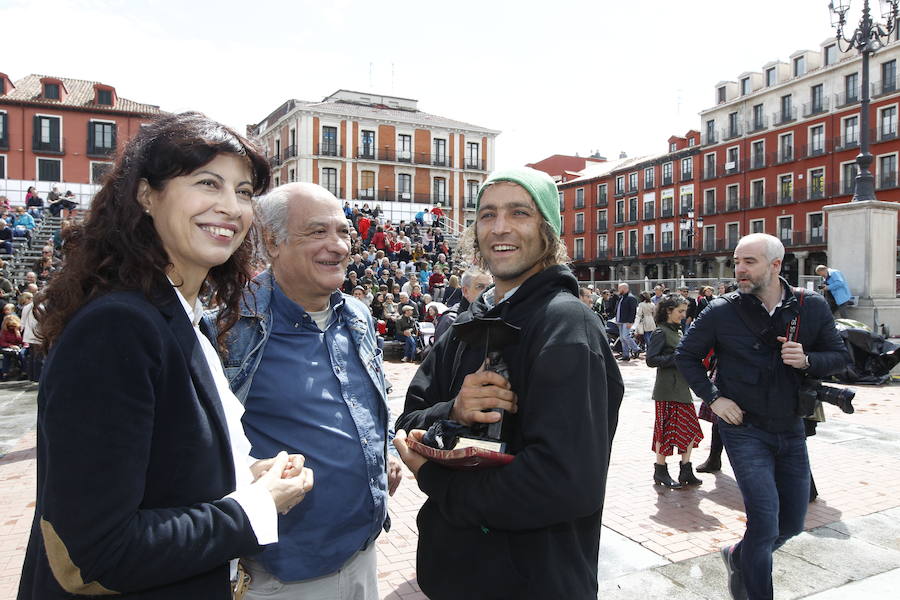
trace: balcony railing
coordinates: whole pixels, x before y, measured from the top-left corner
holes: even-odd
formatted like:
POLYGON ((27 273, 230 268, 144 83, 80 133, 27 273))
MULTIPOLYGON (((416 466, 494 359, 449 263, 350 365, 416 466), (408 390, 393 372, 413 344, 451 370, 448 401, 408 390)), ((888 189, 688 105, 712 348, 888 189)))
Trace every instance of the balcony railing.
POLYGON ((663 206, 661 209, 661 217, 664 218, 670 217, 674 216, 674 208, 671 206, 663 206))
POLYGON ((648 179, 646 177, 644 180, 644 189, 651 189, 656 187, 655 179, 656 178, 652 177, 648 179))
POLYGON ((681 239, 679 245, 679 250, 693 250, 694 248, 693 239, 693 235, 687 239, 681 239))
POLYGON ((337 186, 323 185, 323 187, 330 192, 335 196, 340 199, 345 199, 344 193, 344 189, 337 186))
POLYGON ((780 190, 778 194, 778 205, 790 204, 794 203, 794 189, 792 188, 788 190, 780 190))
POLYGON ((750 202, 749 207, 752 209, 761 208, 765 207, 765 194, 755 194, 750 198, 750 202))
POLYGON ((718 175, 715 166, 706 166, 703 168, 702 179, 705 180, 710 180, 716 178, 718 175))
POLYGON ((268 158, 270 166, 275 167, 276 167, 282 164, 282 159, 280 155, 281 154, 275 154, 271 156, 268 158))
POLYGON ((635 246, 632 246, 627 249, 627 256, 630 257, 637 257, 638 253, 638 249, 635 244, 635 246))
POLYGON ((682 216, 686 216, 691 212, 693 211, 693 205, 685 204, 679 206, 679 215, 682 216))
POLYGON ((476 209, 477 201, 477 196, 467 196, 464 201, 464 208, 468 210, 472 210, 476 209))
POLYGON ((335 157, 339 156, 343 156, 342 150, 342 146, 332 143, 327 142, 318 144, 316 150, 315 154, 318 156, 331 156, 335 157))
POLYGON ((878 175, 878 189, 881 190, 892 189, 898 187, 897 180, 897 173, 894 171, 884 172, 878 175))
POLYGON ((608 223, 605 219, 600 221, 599 221, 597 225, 597 233, 604 233, 608 231, 608 223))
POLYGON ((643 219, 646 221, 653 220, 655 217, 655 210, 653 209, 645 209, 643 212, 643 219))
POLYGON ((595 258, 601 260, 608 260, 610 254, 608 248, 604 249, 605 248, 598 248, 595 253, 595 258))
POLYGON ((897 90, 897 83, 895 78, 887 81, 877 81, 871 84, 871 93, 872 97, 876 97, 893 92, 897 90))
POLYGON ((736 212, 741 209, 741 203, 739 198, 727 198, 725 205, 725 213, 736 212))
POLYGON ((674 249, 674 245, 673 241, 669 240, 671 241, 663 241, 661 244, 660 251, 663 252, 672 252, 674 249))
POLYGON ((59 138, 57 139, 53 139, 48 142, 44 142, 39 139, 34 139, 32 148, 33 152, 37 152, 45 154, 64 154, 65 142, 65 138, 59 138))
POLYGON ((692 169, 688 171, 683 171, 681 172, 680 181, 683 182, 689 181, 693 180, 693 171, 692 169))
POLYGON ((716 202, 714 201, 705 200, 703 205, 704 211, 703 210, 704 216, 715 215, 717 210, 716 206, 716 202))
POLYGON ((834 95, 835 103, 835 108, 841 108, 860 102, 860 95, 858 90, 852 90, 849 94, 845 91, 834 95))
POLYGON ((584 226, 582 225, 580 226, 576 226, 574 229, 573 233, 576 234, 583 234, 585 230, 584 226))
POLYGON ((766 167, 766 157, 765 153, 758 153, 748 160, 747 170, 751 170, 758 169, 766 167))
POLYGON ((723 174, 727 175, 739 173, 741 172, 741 167, 742 163, 738 160, 726 162, 723 166, 723 174))
POLYGON ((793 146, 783 146, 779 151, 777 155, 777 160, 776 164, 782 164, 788 162, 794 161, 794 153, 793 146))
POLYGON ((583 209, 585 205, 583 196, 579 199, 577 196, 574 202, 574 209, 583 209))
POLYGON ((715 132, 710 132, 701 135, 701 145, 707 145, 716 144, 718 141, 715 132))
POLYGON ((749 133, 753 133, 758 132, 764 130, 768 127, 768 119, 765 115, 761 115, 759 118, 751 120, 746 123, 746 128, 749 133))
POLYGON ((367 145, 362 145, 357 151, 355 156, 357 159, 368 160, 376 160, 376 150, 373 146, 367 145))
POLYGON ((635 184, 630 184, 628 187, 628 193, 636 193, 639 191, 637 185, 635 184))
POLYGON ((99 146, 95 144, 88 143, 86 153, 89 156, 104 157, 108 157, 115 153, 115 144, 111 147, 107 147, 99 146))
POLYGON ((663 175, 661 185, 664 186, 672 185, 673 183, 673 179, 672 175, 663 175))
POLYGON ((464 161, 464 168, 468 170, 485 170, 485 161, 471 157, 466 157, 464 161))
POLYGON ((820 114, 827 111, 829 107, 829 102, 828 98, 823 98, 819 101, 816 101, 804 104, 803 107, 803 117, 809 117, 813 115, 820 114))
POLYGON ((643 245, 643 253, 646 254, 653 254, 656 252, 655 247, 655 243, 651 242, 649 243, 645 242, 643 245))
POLYGON ((818 143, 805 144, 800 147, 800 158, 806 158, 824 155, 827 150, 828 143, 824 140, 818 143))
POLYGON ((599 196, 596 202, 596 206, 599 207, 607 207, 608 205, 608 199, 606 195, 601 195, 603 196, 599 196))
POLYGON ((896 120, 892 127, 885 128, 883 127, 879 129, 877 141, 881 142, 884 141, 893 140, 897 138, 897 133, 896 120))
POLYGON ((743 135, 743 128, 738 124, 734 124, 733 126, 727 127, 722 129, 721 134, 722 141, 734 139, 743 135))
POLYGON ((772 118, 773 122, 776 126, 788 123, 797 119, 797 109, 792 107, 788 110, 784 111, 780 111, 773 113, 772 118))

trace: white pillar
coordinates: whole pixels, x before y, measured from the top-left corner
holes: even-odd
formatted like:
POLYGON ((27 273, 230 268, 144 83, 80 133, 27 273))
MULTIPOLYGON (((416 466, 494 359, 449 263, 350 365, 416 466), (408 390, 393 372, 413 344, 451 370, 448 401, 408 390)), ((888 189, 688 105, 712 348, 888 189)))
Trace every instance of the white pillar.
POLYGON ((591 285, 595 285, 595 275, 596 267, 592 266, 590 268, 589 266, 590 277, 590 281, 591 285))
POLYGON ((718 278, 721 282, 725 277, 724 274, 724 268, 727 257, 723 256, 718 256, 714 258, 718 264, 718 278))

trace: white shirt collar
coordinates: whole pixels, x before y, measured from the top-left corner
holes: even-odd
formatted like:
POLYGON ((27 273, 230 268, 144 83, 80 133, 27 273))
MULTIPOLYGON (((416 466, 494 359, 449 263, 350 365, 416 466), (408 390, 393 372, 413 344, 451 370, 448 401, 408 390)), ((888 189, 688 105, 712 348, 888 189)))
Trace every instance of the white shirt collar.
POLYGON ((198 327, 203 315, 203 306, 198 296, 195 302, 193 309, 183 295, 180 290, 168 276, 166 276, 176 292, 181 304, 193 326, 198 327))

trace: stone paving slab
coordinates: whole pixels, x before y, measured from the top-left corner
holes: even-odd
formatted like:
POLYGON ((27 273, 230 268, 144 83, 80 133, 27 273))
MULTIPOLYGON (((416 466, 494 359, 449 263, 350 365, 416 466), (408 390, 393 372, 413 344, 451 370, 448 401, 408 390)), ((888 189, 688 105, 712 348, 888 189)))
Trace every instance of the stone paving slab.
POLYGON ((846 585, 808 596, 805 600, 878 600, 896 598, 900 589, 900 568, 859 581, 856 581, 846 585))

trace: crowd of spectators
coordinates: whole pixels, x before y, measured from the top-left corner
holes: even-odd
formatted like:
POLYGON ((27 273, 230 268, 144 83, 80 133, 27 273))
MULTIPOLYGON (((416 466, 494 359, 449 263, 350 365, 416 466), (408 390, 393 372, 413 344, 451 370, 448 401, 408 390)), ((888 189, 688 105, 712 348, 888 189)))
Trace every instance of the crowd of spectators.
MULTIPOLYGON (((37 382, 40 369, 40 344, 35 330, 36 322, 32 313, 34 297, 60 267, 63 234, 70 224, 70 220, 64 220, 59 230, 55 231, 42 248, 40 256, 25 265, 29 269, 17 284, 9 278, 7 263, 0 258, 0 304, 2 312, 0 326, 0 352, 2 356, 2 368, 0 372, 0 380, 7 381, 14 367, 18 367, 20 379, 30 379, 37 382)), ((48 196, 50 204, 47 208, 33 185, 26 192, 25 206, 11 207, 6 196, 0 196, 0 255, 14 255, 13 238, 25 238, 27 246, 31 247, 33 230, 49 215, 58 216, 64 208, 69 215, 74 203, 66 199, 73 195, 61 196, 56 185, 48 196)))
POLYGON ((351 225, 351 259, 341 291, 356 297, 369 307, 383 340, 397 340, 404 344, 404 361, 416 360, 424 322, 429 332, 446 316, 455 315, 459 304, 463 299, 462 280, 466 265, 449 245, 444 232, 444 214, 440 206, 420 211, 410 220, 401 220, 396 224, 386 218, 378 205, 371 209, 368 204, 350 206, 349 202, 344 204, 344 211, 351 225))

